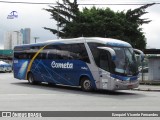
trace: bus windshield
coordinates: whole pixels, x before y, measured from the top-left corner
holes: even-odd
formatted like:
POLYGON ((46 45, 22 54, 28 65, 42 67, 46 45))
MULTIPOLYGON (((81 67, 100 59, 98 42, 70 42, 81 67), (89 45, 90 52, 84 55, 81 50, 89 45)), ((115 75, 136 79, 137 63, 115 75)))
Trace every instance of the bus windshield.
POLYGON ((116 56, 116 60, 114 62, 115 67, 114 72, 118 74, 127 76, 132 75, 137 75, 138 73, 138 67, 136 57, 134 52, 132 48, 123 48, 113 47, 114 51, 115 49, 116 56))

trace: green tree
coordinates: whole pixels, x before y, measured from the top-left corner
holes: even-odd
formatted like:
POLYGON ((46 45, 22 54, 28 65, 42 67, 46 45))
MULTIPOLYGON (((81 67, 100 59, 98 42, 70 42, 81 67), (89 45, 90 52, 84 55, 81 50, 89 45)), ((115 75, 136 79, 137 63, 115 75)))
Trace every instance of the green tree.
MULTIPOLYGON (((44 9, 51 13, 52 17, 52 18, 56 20, 57 22, 57 13, 60 13, 59 14, 59 26, 61 26, 60 37, 64 38, 81 37, 81 36, 88 37, 107 37, 124 40, 124 41, 128 42, 134 47, 140 49, 144 49, 146 46, 146 39, 144 34, 142 31, 141 25, 146 24, 150 22, 151 21, 147 19, 143 19, 140 17, 148 12, 144 11, 150 6, 154 5, 152 4, 148 4, 140 7, 136 9, 132 10, 131 9, 126 12, 123 11, 119 12, 115 12, 112 10, 108 8, 104 9, 93 7, 91 9, 85 8, 81 11, 79 11, 77 3, 77 0, 73 0, 75 1, 72 3, 68 1, 70 0, 66 0, 67 2, 67 8, 65 5, 58 3, 60 9, 59 12, 58 11, 58 6, 54 7, 50 6, 50 9, 44 9)), ((49 28, 45 28, 45 29, 49 30, 54 34, 58 33, 56 29, 49 28)))
MULTIPOLYGON (((77 15, 79 11, 78 7, 77 0, 74 0, 74 2, 70 2, 70 0, 62 0, 63 2, 63 4, 62 4, 58 2, 57 1, 57 6, 48 6, 51 8, 47 9, 44 8, 45 11, 46 9, 46 11, 51 13, 51 19, 53 19, 57 21, 57 27, 58 25, 61 29, 62 28, 66 26, 75 19, 76 19, 77 15)), ((63 36, 64 32, 60 30, 61 31, 57 31, 57 29, 50 28, 46 27, 43 28, 50 31, 54 34, 60 33, 59 34, 59 36, 63 36)))
POLYGON ((132 10, 131 9, 126 12, 125 14, 126 18, 126 22, 124 34, 127 38, 129 41, 127 42, 131 43, 132 46, 136 48, 143 49, 146 47, 146 39, 144 33, 142 32, 142 28, 140 26, 144 24, 148 24, 148 23, 152 21, 150 19, 149 21, 146 17, 146 19, 142 19, 141 16, 149 12, 144 11, 147 9, 145 8, 147 8, 155 4, 156 3, 151 3, 153 4, 147 4, 136 9, 132 10))

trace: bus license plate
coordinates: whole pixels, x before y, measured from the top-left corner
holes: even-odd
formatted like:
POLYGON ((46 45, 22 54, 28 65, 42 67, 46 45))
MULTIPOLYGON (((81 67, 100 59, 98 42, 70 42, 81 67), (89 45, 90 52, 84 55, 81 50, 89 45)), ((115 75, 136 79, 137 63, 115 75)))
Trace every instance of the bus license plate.
POLYGON ((133 85, 128 85, 129 90, 130 89, 133 88, 133 85))

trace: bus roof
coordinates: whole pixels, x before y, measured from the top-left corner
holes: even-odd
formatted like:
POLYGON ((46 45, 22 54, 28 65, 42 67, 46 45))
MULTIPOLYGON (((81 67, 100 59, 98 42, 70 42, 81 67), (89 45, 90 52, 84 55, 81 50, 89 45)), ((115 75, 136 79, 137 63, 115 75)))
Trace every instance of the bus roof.
POLYGON ((55 44, 53 43, 59 44, 57 43, 62 44, 77 43, 92 42, 98 43, 105 44, 108 46, 123 47, 130 47, 132 46, 128 43, 127 42, 115 39, 109 38, 93 37, 79 37, 79 38, 63 39, 61 39, 49 40, 45 42, 32 44, 24 45, 25 46, 29 46, 27 45, 31 46, 33 45, 34 46, 48 44, 55 44))

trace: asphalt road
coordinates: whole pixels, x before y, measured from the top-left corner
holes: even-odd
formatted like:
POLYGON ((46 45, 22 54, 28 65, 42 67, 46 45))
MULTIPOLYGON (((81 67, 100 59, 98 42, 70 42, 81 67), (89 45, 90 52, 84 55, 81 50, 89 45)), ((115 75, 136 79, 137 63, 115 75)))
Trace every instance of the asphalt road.
POLYGON ((30 85, 27 81, 23 80, 19 80, 14 78, 12 73, 0 73, 0 111, 160 111, 160 92, 158 91, 143 91, 129 90, 113 92, 106 91, 86 92, 81 91, 81 89, 61 86, 50 86, 46 84, 34 85, 30 85))

